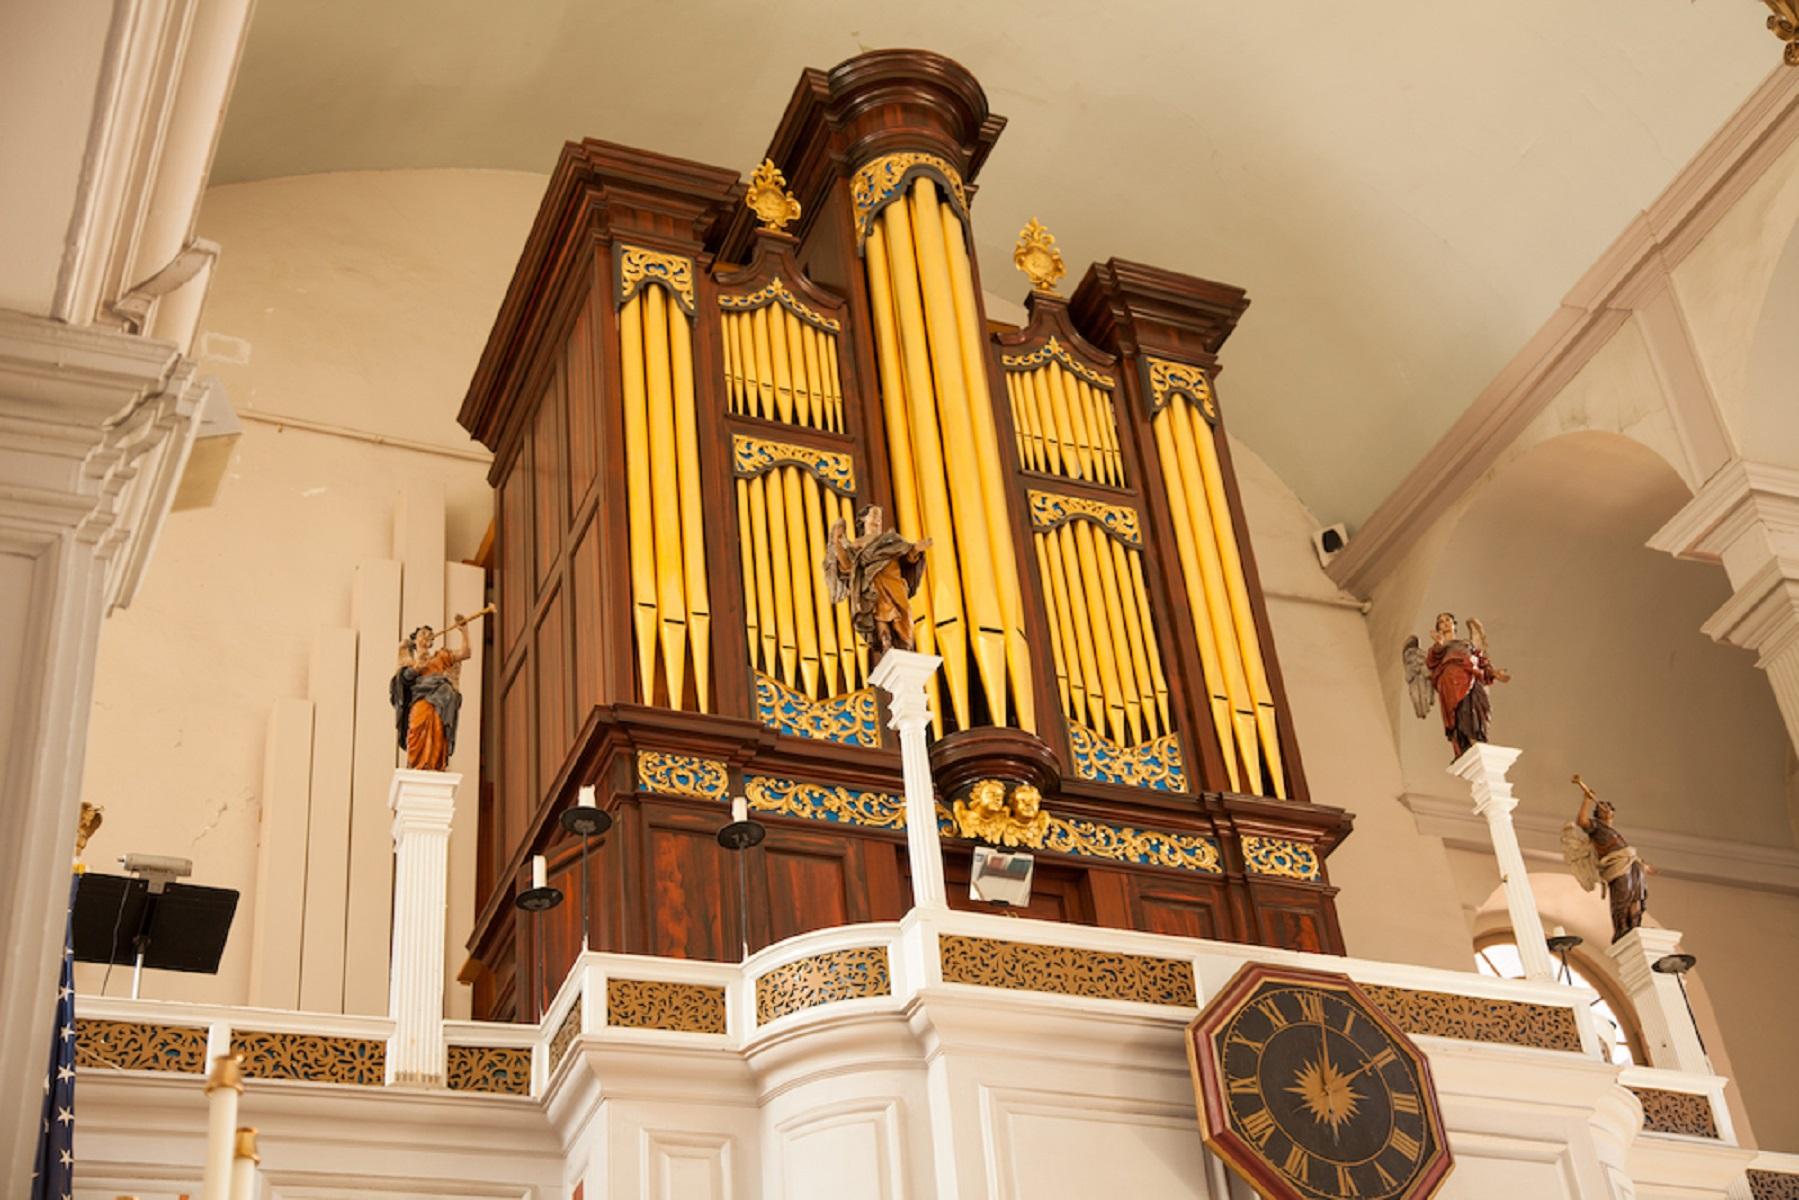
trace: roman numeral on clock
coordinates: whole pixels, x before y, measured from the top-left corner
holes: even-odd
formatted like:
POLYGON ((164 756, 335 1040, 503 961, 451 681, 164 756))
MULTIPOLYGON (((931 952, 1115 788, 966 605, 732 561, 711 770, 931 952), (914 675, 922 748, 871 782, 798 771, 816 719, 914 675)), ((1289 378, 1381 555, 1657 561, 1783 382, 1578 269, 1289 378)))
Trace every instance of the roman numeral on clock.
POLYGON ((1391 1101, 1393 1109, 1397 1113, 1416 1115, 1421 1114, 1421 1107, 1418 1095, 1411 1093, 1396 1093, 1392 1094, 1391 1101))
POLYGON ((1268 1021, 1273 1029, 1277 1031, 1288 1026, 1291 1022, 1278 1005, 1274 997, 1270 996, 1258 1002, 1255 1007, 1268 1021))
POLYGON ((1260 1147, 1265 1147, 1276 1128, 1276 1123, 1268 1109, 1262 1108, 1241 1118, 1243 1132, 1260 1147))
POLYGON ((1380 1187, 1384 1190, 1391 1189, 1397 1186, 1398 1181, 1377 1161, 1370 1163, 1378 1178, 1380 1187))
POLYGON ((1298 998, 1301 1020, 1305 1022, 1320 1024, 1324 1024, 1324 1001, 1322 996, 1316 993, 1299 993, 1298 998))
POLYGON ((1292 1145, 1281 1166, 1284 1174, 1302 1181, 1306 1180, 1310 1162, 1308 1152, 1298 1145, 1292 1145))
POLYGON ((1234 1078, 1229 1081, 1228 1088, 1229 1092, 1234 1095, 1258 1095, 1260 1091, 1258 1079, 1251 1077, 1244 1078, 1234 1078))
POLYGON ((1385 1047, 1369 1059, 1368 1068, 1380 1071, 1397 1060, 1397 1053, 1390 1047, 1385 1047))
POLYGON ((1348 1166, 1338 1165, 1336 1169, 1336 1192, 1339 1197, 1354 1198, 1360 1197, 1361 1193, 1348 1166))
POLYGON ((1394 1129, 1387 1145, 1397 1150, 1408 1160, 1416 1158, 1420 1152, 1421 1144, 1414 1138, 1402 1130, 1394 1129))

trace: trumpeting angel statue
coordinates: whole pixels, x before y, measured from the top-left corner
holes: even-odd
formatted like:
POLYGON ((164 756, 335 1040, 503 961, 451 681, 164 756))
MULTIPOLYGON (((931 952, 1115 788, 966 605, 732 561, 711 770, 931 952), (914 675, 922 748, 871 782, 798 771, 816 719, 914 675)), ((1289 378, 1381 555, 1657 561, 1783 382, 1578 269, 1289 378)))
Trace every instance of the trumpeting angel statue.
POLYGON ((1467 618, 1467 637, 1459 636, 1455 615, 1446 611, 1437 616, 1428 651, 1422 648, 1416 634, 1408 638, 1402 651, 1405 678, 1416 717, 1427 718, 1434 697, 1455 759, 1467 752, 1476 742, 1487 742, 1491 708, 1487 685, 1511 680, 1509 673, 1494 666, 1489 656, 1485 630, 1478 618, 1467 618))
POLYGON ((1583 889, 1606 890, 1609 894, 1614 943, 1641 924, 1647 907, 1646 875, 1655 873, 1653 867, 1641 860, 1636 851, 1612 824, 1616 809, 1607 801, 1599 799, 1578 773, 1571 780, 1583 792, 1583 799, 1574 821, 1564 825, 1561 837, 1564 857, 1583 889))

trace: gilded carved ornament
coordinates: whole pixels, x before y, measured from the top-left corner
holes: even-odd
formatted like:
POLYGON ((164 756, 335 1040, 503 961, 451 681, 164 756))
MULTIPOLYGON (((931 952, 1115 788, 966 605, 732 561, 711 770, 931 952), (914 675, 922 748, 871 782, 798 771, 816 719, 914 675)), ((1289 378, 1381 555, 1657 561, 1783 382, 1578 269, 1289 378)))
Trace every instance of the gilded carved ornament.
POLYGON ((762 724, 783 733, 848 745, 878 747, 880 743, 877 702, 874 688, 867 688, 814 700, 758 670, 755 674, 755 691, 758 717, 762 724))
POLYGON ((787 189, 784 176, 771 159, 765 159, 751 175, 745 195, 745 202, 765 228, 779 232, 801 216, 801 207, 797 200, 787 189))
POLYGON ((1315 849, 1303 843, 1258 835, 1244 835, 1241 840, 1246 869, 1251 873, 1311 881, 1320 878, 1321 869, 1315 849))
POLYGON ((1022 229, 1014 249, 1013 260, 1015 267, 1028 277, 1034 290, 1051 295, 1058 294, 1054 285, 1066 274, 1064 259, 1055 244, 1055 237, 1033 216, 1022 229))
POLYGON ((644 750, 637 755, 637 768, 640 790, 670 796, 684 796, 703 799, 722 799, 728 792, 727 766, 723 761, 644 750))
POLYGON ((626 245, 620 247, 618 265, 618 302, 622 305, 648 284, 660 284, 676 299, 684 312, 690 315, 694 312, 694 263, 689 257, 626 245))
POLYGON ((886 206, 899 196, 905 184, 916 175, 929 174, 945 187, 945 198, 966 222, 968 210, 966 192, 958 171, 943 157, 923 152, 901 152, 882 156, 872 160, 858 169, 852 181, 852 203, 856 225, 858 250, 864 244, 875 219, 886 206))
POLYGON ((1087 498, 1032 489, 1028 495, 1033 529, 1050 529, 1075 519, 1089 520, 1129 547, 1141 548, 1142 538, 1138 515, 1135 510, 1122 505, 1110 504, 1087 498))
POLYGON ((1799 66, 1799 0, 1763 0, 1772 13, 1767 20, 1767 27, 1785 44, 1784 61, 1788 66, 1799 66))
POLYGON ((1009 371, 1027 371, 1040 367, 1053 360, 1084 381, 1102 390, 1109 391, 1115 387, 1115 381, 1112 377, 1094 370, 1075 359, 1053 334, 1043 346, 1033 351, 1017 354, 1001 354, 1002 366, 1009 371))
POLYGON ((736 311, 751 311, 777 302, 803 321, 834 334, 841 330, 841 322, 824 316, 800 301, 777 275, 767 284, 752 292, 739 295, 720 295, 718 303, 721 309, 736 311))
POLYGON ((1123 746, 1078 722, 1070 719, 1069 733, 1074 773, 1081 779, 1168 792, 1184 792, 1188 786, 1179 736, 1174 731, 1135 746, 1123 746))
POLYGON ((1175 396, 1186 396, 1199 408, 1209 422, 1216 423, 1219 414, 1215 397, 1207 375, 1203 368, 1148 355, 1147 360, 1149 373, 1152 417, 1160 413, 1175 396))
POLYGON ((1002 780, 986 779, 975 782, 966 799, 953 801, 952 816, 959 836, 1005 846, 1042 847, 1051 825, 1051 817, 1041 809, 1041 792, 1030 784, 1018 785, 1008 794, 1002 780))
POLYGON ((829 488, 841 495, 854 498, 855 480, 852 458, 848 453, 823 450, 813 447, 738 434, 733 436, 733 461, 734 475, 750 479, 780 464, 791 464, 807 469, 829 488))

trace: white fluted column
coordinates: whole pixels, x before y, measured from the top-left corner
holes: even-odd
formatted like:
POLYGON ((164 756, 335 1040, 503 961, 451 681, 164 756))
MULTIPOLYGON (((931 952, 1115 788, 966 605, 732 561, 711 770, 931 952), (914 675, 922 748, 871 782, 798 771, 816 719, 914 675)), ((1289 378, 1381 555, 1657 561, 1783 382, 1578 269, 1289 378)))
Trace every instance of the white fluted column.
POLYGON ((1678 951, 1682 935, 1676 930, 1641 926, 1607 947, 1640 1023, 1650 1063, 1653 1067, 1711 1075, 1712 1071, 1676 975, 1653 971, 1654 963, 1678 951))
POLYGON ((925 686, 943 661, 941 657, 891 649, 884 653, 869 679, 888 693, 892 717, 889 725, 899 732, 904 780, 908 844, 914 906, 920 908, 945 908, 947 904, 934 786, 928 756, 927 730, 933 719, 925 686))
POLYGON ((1506 775, 1522 750, 1477 742, 1448 768, 1450 773, 1470 783, 1475 811, 1486 819, 1522 964, 1528 978, 1550 982, 1555 974, 1511 815, 1517 803, 1506 775))
POLYGON ((443 1028, 444 944, 447 904, 447 862, 455 796, 461 777, 458 773, 396 769, 390 791, 395 855, 392 952, 390 967, 390 1014, 396 1025, 386 1053, 386 1081, 390 1084, 442 1085, 447 1067, 443 1028))

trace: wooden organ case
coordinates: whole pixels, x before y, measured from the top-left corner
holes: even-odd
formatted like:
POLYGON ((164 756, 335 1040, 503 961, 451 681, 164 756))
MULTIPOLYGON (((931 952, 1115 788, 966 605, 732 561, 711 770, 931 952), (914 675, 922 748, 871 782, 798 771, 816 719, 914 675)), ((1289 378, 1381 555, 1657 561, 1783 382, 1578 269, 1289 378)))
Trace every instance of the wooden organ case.
MULTIPOLYGON (((470 948, 477 1017, 529 1019, 580 951, 579 845, 556 820, 589 783, 617 821, 589 862, 594 949, 727 960, 800 931, 903 915, 910 899, 899 754, 845 605, 830 602, 819 573, 828 527, 876 504, 906 536, 932 539, 916 605, 921 650, 940 655, 932 763, 945 807, 982 778, 1037 785, 1049 816, 1029 916, 1341 953, 1325 858, 1350 828, 1346 813, 1310 804, 1214 390, 1218 352, 1248 304, 1242 290, 1118 259, 1092 266, 1068 299, 1034 288, 1023 329, 989 324, 969 227, 974 180, 1004 125, 968 71, 930 52, 878 51, 802 76, 767 153, 793 193, 759 221, 735 172, 594 140, 565 147, 459 416, 495 456, 497 600, 481 799, 478 916, 470 948), (737 858, 714 841, 733 795, 745 795, 769 836, 744 856, 748 902, 740 906, 737 858), (538 853, 571 901, 534 923, 513 908, 538 853)), ((964 904, 970 852, 944 807, 940 820, 953 902, 964 904)), ((751 198, 769 199, 767 166, 751 198)))

